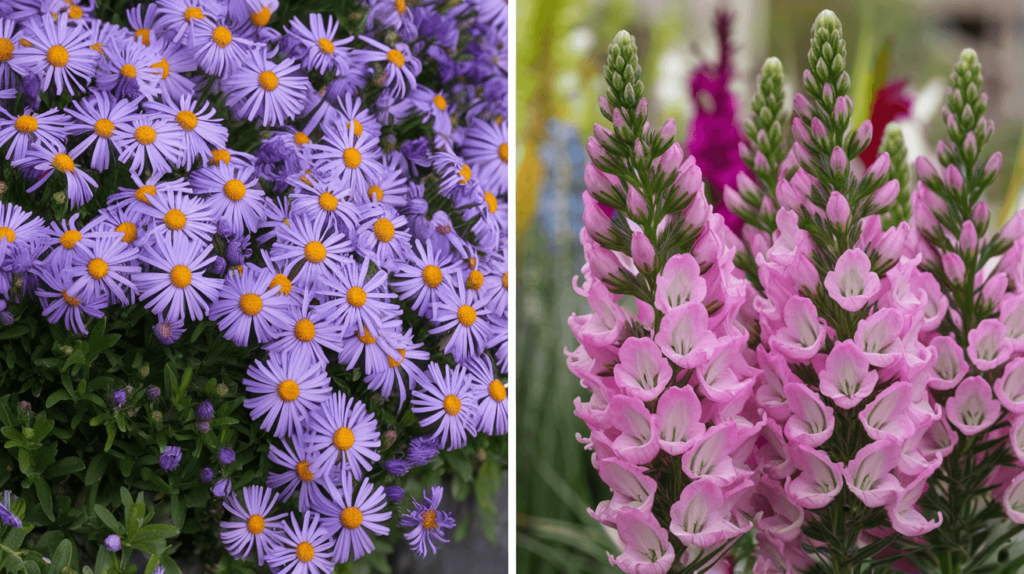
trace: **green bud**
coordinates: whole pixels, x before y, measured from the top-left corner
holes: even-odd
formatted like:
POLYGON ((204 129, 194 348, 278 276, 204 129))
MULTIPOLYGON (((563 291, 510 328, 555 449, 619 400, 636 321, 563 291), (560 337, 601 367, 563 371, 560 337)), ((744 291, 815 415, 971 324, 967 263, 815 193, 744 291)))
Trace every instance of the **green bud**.
POLYGON ((147 377, 150 373, 150 365, 146 362, 139 370, 140 374, 143 378, 147 377))
POLYGON ((53 199, 54 203, 58 205, 64 205, 67 201, 67 194, 64 190, 57 192, 53 195, 53 199))
POLYGON ((229 390, 228 386, 222 382, 216 385, 215 390, 218 397, 223 398, 226 396, 229 390))
POLYGON ((70 355, 74 352, 74 348, 68 345, 63 345, 59 347, 59 348, 62 353, 66 355, 70 355))
POLYGON ((151 415, 153 421, 157 422, 161 422, 163 419, 163 415, 161 411, 153 411, 151 415))
POLYGON ((25 438, 30 440, 34 438, 34 429, 30 427, 27 427, 23 429, 23 434, 25 438))
POLYGON ((4 181, 0 181, 0 196, 1 196, 7 191, 9 187, 7 183, 4 181))

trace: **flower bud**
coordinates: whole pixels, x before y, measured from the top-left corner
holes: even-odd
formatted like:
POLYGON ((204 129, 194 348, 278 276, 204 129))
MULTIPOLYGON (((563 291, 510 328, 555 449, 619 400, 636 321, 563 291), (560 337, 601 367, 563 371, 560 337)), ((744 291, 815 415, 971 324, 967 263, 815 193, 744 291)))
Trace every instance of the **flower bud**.
POLYGON ((843 194, 838 191, 833 191, 830 196, 826 208, 826 213, 828 220, 834 224, 841 226, 846 224, 850 215, 850 208, 848 200, 843 194))
POLYGON ((677 127, 676 122, 674 118, 669 118, 663 125, 660 132, 660 137, 664 140, 673 140, 677 132, 677 127))
POLYGON ((402 458, 391 458, 383 462, 382 466, 386 472, 394 476, 403 476, 408 473, 410 466, 408 462, 402 458))
POLYGON ((810 136, 802 119, 798 117, 794 117, 792 123, 792 132, 796 141, 805 144, 810 142, 810 136))
POLYGON ((119 409, 125 406, 127 396, 127 392, 123 389, 119 389, 112 391, 109 398, 109 402, 112 409, 119 409))
POLYGON ((648 103, 645 97, 642 97, 639 101, 637 105, 637 114, 641 116, 648 116, 648 103))
POLYGON ((587 189, 594 193, 605 194, 609 194, 613 193, 613 188, 617 181, 617 177, 609 175, 601 171, 592 163, 588 163, 585 168, 584 173, 584 181, 587 189))
POLYGON ((870 120, 865 120, 855 132, 853 142, 856 149, 865 149, 869 144, 873 135, 873 128, 870 120))
POLYGON ((770 166, 766 157, 761 150, 758 150, 755 155, 754 160, 754 168, 759 171, 763 172, 769 170, 770 166))
POLYGON ((964 154, 968 161, 971 161, 978 156, 978 142, 973 130, 966 135, 963 145, 964 154))
POLYGON ((604 94, 603 94, 598 97, 598 101, 600 109, 604 112, 609 115, 612 113, 612 109, 608 99, 604 94))
POLYGON ((938 176, 935 166, 924 156, 918 156, 915 163, 916 169, 919 179, 927 184, 933 179, 938 176))
POLYGON ((845 172, 848 166, 848 160, 846 155, 842 148, 836 145, 831 153, 830 164, 831 169, 836 172, 845 172))
POLYGON ((234 462, 236 458, 235 452, 229 447, 222 447, 218 452, 218 460, 221 464, 228 465, 234 462))
POLYGON ((887 207, 892 204, 898 195, 900 190, 899 179, 891 179, 875 191, 873 198, 872 205, 876 207, 887 207))
POLYGON ((156 410, 151 413, 151 417, 153 421, 157 422, 161 422, 163 420, 163 416, 161 411, 156 410))
POLYGON ((955 164, 951 164, 946 167, 945 174, 945 181, 948 188, 954 192, 958 192, 962 191, 964 182, 962 174, 955 164))
MULTIPOLYGON (((1016 211, 1013 215, 999 231, 999 237, 1009 242, 1013 242, 1024 236, 1024 211, 1016 211)), ((979 202, 979 204, 984 204, 984 202, 979 202)))
POLYGON ((627 124, 620 108, 615 108, 612 113, 612 123, 615 128, 620 129, 626 128, 627 124))
POLYGON ((982 174, 986 177, 994 177, 1000 170, 1002 163, 1002 156, 1001 152, 997 151, 987 160, 982 174))
POLYGON ((648 209, 647 202, 643 197, 634 187, 630 185, 627 194, 627 208, 631 217, 639 217, 646 216, 648 209))
POLYGON ((780 178, 776 188, 776 197, 778 202, 781 207, 795 211, 799 211, 802 204, 802 197, 798 194, 789 181, 784 178, 780 178))
POLYGON ((13 313, 7 310, 2 310, 4 311, 0 311, 0 325, 5 326, 9 326, 13 324, 15 319, 13 313))
POLYGON ((398 504, 403 500, 405 492, 402 487, 395 485, 389 485, 384 487, 385 499, 392 504, 398 504))
POLYGON ((222 498, 227 496, 231 493, 232 487, 232 481, 228 478, 223 478, 215 483, 211 490, 214 495, 222 498))
POLYGON ((888 172, 891 164, 888 152, 884 152, 879 154, 866 171, 864 175, 864 179, 871 179, 880 180, 884 178, 888 172))
POLYGON ((1002 271, 991 276, 982 288, 982 294, 985 299, 991 302, 996 303, 1000 302, 1006 293, 1008 286, 1008 275, 1002 271))
POLYGON ((813 163, 814 159, 805 147, 800 142, 794 142, 791 152, 798 164, 808 165, 813 163))
POLYGON ((611 218, 599 207, 599 203, 593 198, 589 191, 585 191, 583 195, 584 211, 583 215, 584 225, 591 237, 607 237, 612 226, 611 218))
POLYGON ((381 448, 385 450, 389 448, 394 444, 397 439, 397 432, 394 430, 386 430, 381 436, 381 448))
POLYGON ((201 434, 206 434, 210 432, 211 426, 209 421, 199 421, 195 423, 196 430, 201 434))
POLYGON ((978 201, 973 207, 971 219, 974 221, 975 225, 978 229, 984 229, 987 227, 989 218, 989 210, 987 204, 983 201, 978 201))
POLYGON ((653 267, 655 254, 653 246, 650 241, 643 232, 638 231, 633 233, 631 245, 631 255, 636 266, 643 271, 650 271, 653 267))
POLYGON ((873 247, 878 254, 880 262, 896 261, 903 251, 910 228, 908 222, 902 222, 898 225, 890 228, 882 232, 876 243, 873 247))
MULTIPOLYGON (((139 370, 140 376, 144 378, 148 376, 150 372, 150 367, 148 363, 145 363, 139 370)), ((158 392, 159 394, 159 389, 158 392)))
POLYGON ((209 467, 204 467, 200 473, 200 479, 203 484, 208 484, 214 479, 215 475, 213 469, 209 467))
POLYGON ((670 174, 675 170, 679 168, 683 161, 684 157, 684 152, 682 147, 678 142, 674 142, 663 155, 655 159, 652 163, 666 175, 670 174))
POLYGON ((586 149, 589 157, 594 161, 606 161, 609 159, 607 154, 598 141, 592 136, 587 138, 586 149))
POLYGON ((797 93, 793 99, 793 110, 797 116, 806 118, 812 114, 812 106, 808 99, 801 93, 797 93))
POLYGON ((962 225, 961 233, 959 238, 961 251, 973 252, 977 248, 978 238, 978 234, 973 222, 967 219, 962 225))
POLYGON ((211 402, 207 400, 200 404, 196 411, 197 420, 206 421, 212 420, 215 416, 215 410, 211 402))
POLYGON ((210 269, 213 274, 219 276, 224 274, 226 270, 227 266, 227 262, 223 257, 219 256, 215 256, 213 262, 210 266, 210 269))
POLYGON ((812 139, 823 139, 827 137, 827 132, 826 128, 821 120, 817 117, 812 117, 811 122, 810 128, 812 139))
MULTIPOLYGON (((614 134, 611 130, 598 123, 595 123, 593 129, 594 137, 599 144, 608 144, 612 142, 614 134)), ((613 113, 613 115, 620 112, 616 109, 613 113)))
POLYGON ((222 382, 215 385, 215 394, 220 398, 224 398, 227 394, 229 390, 228 386, 222 382))
POLYGON ((947 252, 943 254, 941 259, 943 271, 952 282, 962 285, 966 271, 965 264, 958 254, 951 252, 947 252))
POLYGON ((110 552, 119 552, 122 548, 122 543, 120 537, 116 534, 109 534, 104 540, 104 547, 110 552))

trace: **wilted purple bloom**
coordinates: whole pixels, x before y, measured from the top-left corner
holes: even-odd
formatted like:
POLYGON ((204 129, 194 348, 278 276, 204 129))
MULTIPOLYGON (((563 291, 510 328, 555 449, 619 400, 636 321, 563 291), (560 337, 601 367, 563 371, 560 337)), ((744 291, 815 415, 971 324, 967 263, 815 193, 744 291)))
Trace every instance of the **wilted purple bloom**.
POLYGON ((121 550, 122 546, 121 538, 116 534, 110 534, 105 538, 104 542, 104 546, 108 551, 113 552, 118 552, 121 550))
POLYGON ((215 484, 211 489, 213 494, 218 497, 226 497, 231 491, 232 483, 229 478, 223 478, 218 481, 215 484))
POLYGON ((11 326, 14 322, 14 315, 9 311, 5 310, 0 312, 0 325, 7 326, 11 326))
POLYGON ((118 389, 111 392, 109 399, 110 404, 112 409, 120 409, 126 404, 127 394, 124 389, 118 389))
POLYGON ((437 552, 437 543, 446 543, 450 541, 445 537, 445 530, 455 528, 455 521, 449 513, 437 509, 443 495, 443 487, 432 487, 430 496, 424 491, 424 504, 413 499, 414 509, 400 518, 400 525, 412 529, 403 536, 410 541, 411 548, 421 557, 425 557, 428 553, 427 546, 431 554, 437 552))
POLYGON ((196 430, 201 434, 207 434, 211 429, 211 424, 207 421, 197 421, 196 424, 196 430))
POLYGON ((387 459, 382 464, 383 468, 390 474, 396 476, 402 476, 406 474, 410 467, 409 463, 403 459, 399 458, 387 459))
POLYGON ((201 470, 200 475, 200 479, 203 484, 210 483, 214 478, 214 473, 213 469, 209 467, 206 467, 201 470))
POLYGON ((158 315, 158 321, 153 328, 155 335, 160 342, 166 345, 173 344, 184 332, 184 323, 183 319, 164 319, 158 315))
POLYGON ((402 487, 395 485, 384 486, 386 500, 391 503, 394 504, 401 502, 404 497, 405 492, 402 487))
POLYGON ((406 460, 411 466, 416 467, 425 465, 432 461, 438 455, 440 448, 440 443, 436 438, 425 436, 413 438, 410 442, 407 452, 406 460))
POLYGON ((221 464, 228 465, 234 462, 236 458, 235 452, 229 447, 222 447, 218 452, 218 459, 221 464))
POLYGON ((160 467, 166 472, 171 472, 177 468, 182 458, 182 452, 180 447, 176 446, 166 446, 159 459, 160 467))
POLYGON ((147 388, 146 395, 150 400, 156 400, 161 396, 161 392, 160 388, 154 385, 151 385, 147 388))
POLYGON ((196 410, 197 419, 201 421, 207 421, 212 420, 215 416, 215 410, 212 404, 209 400, 202 402, 196 410))

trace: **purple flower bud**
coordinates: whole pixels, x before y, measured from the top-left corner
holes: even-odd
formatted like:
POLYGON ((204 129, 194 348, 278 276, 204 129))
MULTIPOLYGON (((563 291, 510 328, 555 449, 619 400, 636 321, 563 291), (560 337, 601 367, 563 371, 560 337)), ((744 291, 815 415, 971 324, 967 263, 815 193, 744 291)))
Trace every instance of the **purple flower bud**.
POLYGON ((213 480, 215 475, 213 469, 209 467, 206 467, 201 470, 200 475, 200 479, 203 484, 208 484, 213 480))
POLYGON ((828 220, 837 225, 845 225, 850 215, 850 208, 848 200, 843 194, 838 191, 833 191, 830 196, 829 200, 826 207, 826 213, 828 220))
POLYGON ((127 397, 127 392, 123 389, 119 389, 112 391, 109 398, 109 402, 112 409, 120 409, 125 405, 127 397))
POLYGON ((161 392, 160 388, 154 385, 151 385, 147 387, 146 396, 151 400, 156 400, 161 396, 161 392))
POLYGON ((842 120, 843 116, 849 114, 852 107, 852 101, 849 96, 843 96, 838 98, 835 105, 833 114, 835 119, 838 121, 842 120))
POLYGON ((754 168, 759 171, 766 171, 770 169, 770 166, 766 157, 761 150, 757 150, 754 159, 754 168))
POLYGON ((195 424, 197 432, 201 434, 206 434, 210 432, 211 428, 210 422, 206 421, 197 421, 195 424))
POLYGON ((121 540, 119 536, 115 534, 109 534, 104 540, 104 547, 110 552, 119 552, 122 548, 122 544, 121 540))
POLYGON ((384 487, 385 499, 392 504, 397 504, 403 500, 405 492, 402 487, 395 485, 389 485, 384 487))
POLYGON ((250 250, 245 249, 245 242, 239 238, 233 239, 235 240, 230 241, 226 249, 225 258, 229 266, 236 267, 244 263, 245 259, 250 253, 245 253, 250 250))
POLYGON ((7 310, 2 310, 4 311, 0 311, 0 325, 5 326, 9 326, 13 324, 15 320, 13 313, 7 310))
POLYGON ((228 496, 232 489, 232 481, 228 478, 222 478, 215 483, 211 490, 214 495, 222 498, 228 496))
POLYGON ((387 460, 382 463, 383 468, 390 474, 396 476, 404 476, 409 471, 410 467, 409 463, 403 459, 399 458, 393 458, 387 460))
POLYGON ((592 136, 587 139, 586 149, 589 157, 594 161, 608 160, 608 156, 595 137, 592 136))
POLYGON ((875 160, 866 171, 864 175, 864 179, 874 179, 879 180, 886 176, 891 164, 889 155, 886 151, 877 156, 875 160))
POLYGON ((611 218, 601 209, 601 205, 597 200, 593 198, 589 191, 585 191, 583 195, 584 211, 583 215, 584 225, 588 232, 592 237, 607 236, 612 226, 611 218))
POLYGON ((892 203, 898 195, 900 190, 900 187, 898 179, 892 179, 876 190, 873 199, 873 205, 877 207, 886 207, 892 204, 892 203))
POLYGON ((177 468, 182 458, 182 452, 180 447, 176 446, 167 446, 159 458, 159 466, 166 472, 172 472, 177 468))
POLYGON ((952 190, 958 192, 962 190, 964 182, 962 174, 955 164, 951 164, 946 167, 945 174, 946 185, 952 190))
POLYGON ((677 142, 672 144, 664 154, 655 160, 658 168, 666 174, 670 174, 682 165, 684 158, 684 152, 682 146, 677 142))
POLYGON ((218 459, 221 464, 228 465, 234 462, 236 458, 235 452, 229 447, 222 447, 218 452, 218 459))
POLYGON ((840 146, 835 146, 831 154, 830 161, 830 166, 834 172, 845 172, 848 166, 848 160, 844 151, 840 146))
POLYGON ((677 132, 677 127, 676 122, 674 118, 669 118, 663 125, 660 132, 660 137, 664 140, 673 140, 677 132))
POLYGON ((227 263, 223 257, 216 256, 210 266, 212 273, 219 276, 224 274, 227 267, 227 263))
POLYGON ((199 421, 207 421, 212 420, 215 416, 215 410, 212 404, 209 400, 202 402, 196 410, 196 416, 199 421))
POLYGON ((627 124, 620 108, 613 109, 612 118, 612 123, 614 127, 619 129, 626 128, 627 124))
POLYGON ((982 288, 982 294, 985 299, 992 302, 997 302, 1001 301, 1005 294, 1008 286, 1008 276, 1003 271, 995 274, 986 282, 982 288))
POLYGON ((978 234, 973 222, 967 219, 962 225, 960 237, 960 246, 961 250, 974 251, 977 246, 978 238, 978 234))
POLYGON ((854 134, 854 143, 857 149, 865 149, 869 144, 873 135, 873 127, 870 120, 864 121, 854 134))
POLYGON ((947 252, 942 255, 941 261, 943 270, 949 279, 955 283, 962 284, 965 276, 966 270, 964 262, 957 253, 947 252))
POLYGON ((650 271, 653 267, 655 254, 653 246, 650 241, 643 232, 638 231, 633 233, 631 244, 631 255, 636 266, 643 271, 650 271))
POLYGON ((649 210, 646 202, 642 195, 632 186, 630 184, 627 194, 627 208, 632 216, 645 216, 649 210))
POLYGON ((832 102, 835 97, 834 93, 834 89, 830 83, 825 83, 822 89, 822 99, 826 102, 832 102))
POLYGON ((808 165, 812 163, 814 159, 806 148, 799 142, 794 142, 791 152, 799 164, 808 165))
POLYGON ((598 98, 599 108, 607 114, 611 114, 612 110, 609 102, 606 96, 602 94, 598 98))
MULTIPOLYGON (((595 122, 593 130, 596 141, 601 144, 608 144, 612 142, 613 136, 613 132, 602 125, 595 122)), ((614 112, 618 112, 617 108, 614 112)))
POLYGON ((647 116, 648 112, 648 103, 645 97, 640 99, 637 105, 637 111, 638 115, 643 116, 647 116))
POLYGON ((794 97, 793 102, 793 108, 796 115, 805 118, 811 115, 812 111, 812 107, 808 99, 801 93, 797 93, 794 97))
POLYGON ((993 176, 1000 171, 1002 160, 1002 156, 1001 152, 997 151, 989 158, 985 165, 983 173, 985 177, 993 176))
POLYGON ((429 437, 416 437, 411 440, 408 448, 406 457, 409 464, 415 467, 426 465, 439 453, 439 443, 436 439, 429 437))
POLYGON ((826 128, 821 120, 814 116, 811 120, 810 129, 812 138, 819 139, 823 139, 827 137, 827 132, 826 128))

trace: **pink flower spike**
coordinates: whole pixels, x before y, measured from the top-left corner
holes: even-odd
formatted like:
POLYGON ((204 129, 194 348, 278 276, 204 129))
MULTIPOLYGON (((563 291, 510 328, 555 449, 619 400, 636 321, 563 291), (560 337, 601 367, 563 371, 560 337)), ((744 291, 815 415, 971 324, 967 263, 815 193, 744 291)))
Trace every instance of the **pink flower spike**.
POLYGON ((633 464, 645 464, 651 461, 659 452, 659 446, 658 437, 660 433, 660 424, 657 416, 648 412, 643 402, 637 399, 623 395, 617 395, 610 400, 608 411, 608 422, 622 433, 612 443, 613 451, 622 459, 633 464))
POLYGON ((965 378, 958 386, 954 395, 947 400, 945 406, 947 419, 966 436, 972 436, 983 431, 995 423, 1001 413, 1001 406, 999 401, 993 398, 992 389, 988 382, 980 377, 974 376, 965 378))
POLYGON ((854 337, 854 342, 866 355, 869 363, 873 366, 882 368, 890 366, 899 359, 903 357, 903 346, 900 337, 903 333, 903 316, 897 311, 890 308, 882 309, 863 320, 859 322, 854 337))
POLYGON ((816 355, 823 344, 826 332, 825 321, 819 318, 816 308, 809 298, 798 296, 792 296, 787 302, 784 308, 783 315, 786 326, 778 331, 770 340, 771 348, 780 352, 788 359, 793 362, 807 362, 816 355))
POLYGON ((607 553, 610 564, 619 568, 628 574, 666 574, 675 562, 674 550, 668 538, 668 531, 661 527, 652 513, 628 507, 623 509, 616 515, 616 528, 624 548, 622 554, 613 557, 611 553, 607 553))
POLYGON ((752 523, 744 519, 742 524, 735 524, 730 519, 732 500, 726 501, 721 488, 711 480, 697 480, 684 488, 678 501, 673 504, 670 510, 671 523, 668 530, 686 545, 707 548, 714 547, 747 531, 752 527, 752 523))
POLYGON ((701 275, 700 268, 695 258, 689 252, 672 256, 656 279, 655 307, 666 314, 672 309, 688 302, 702 303, 707 290, 705 279, 701 275))
POLYGON ((913 537, 921 536, 939 527, 943 521, 943 517, 940 511, 935 520, 927 520, 916 507, 918 501, 928 487, 927 481, 942 462, 943 458, 939 457, 904 488, 897 491, 895 496, 886 509, 892 528, 904 536, 913 537))
POLYGON ((819 509, 828 505, 842 489, 843 483, 843 465, 839 463, 833 463, 823 451, 816 450, 803 444, 795 444, 791 449, 791 455, 800 474, 796 479, 788 477, 785 484, 785 490, 792 503, 806 509, 819 509))
POLYGON ((927 383, 930 388, 941 391, 954 389, 967 373, 970 367, 964 357, 963 351, 956 341, 952 335, 935 337, 928 346, 936 356, 936 360, 927 376, 927 383))
POLYGON ((830 398, 841 409, 852 409, 873 392, 878 379, 878 372, 869 369, 868 359, 854 341, 848 340, 836 343, 825 362, 825 370, 819 373, 819 387, 821 394, 830 398))
POLYGON ((877 274, 871 271, 871 262, 867 255, 860 249, 850 249, 840 256, 836 264, 835 270, 827 273, 824 281, 824 285, 830 296, 844 309, 851 312, 859 311, 863 307, 877 295, 880 289, 880 280, 877 274))
POLYGON ((632 507, 645 512, 651 511, 657 486, 656 481, 643 473, 646 469, 615 458, 609 458, 598 462, 597 469, 601 478, 610 488, 612 492, 612 499, 599 504, 595 514, 607 516, 612 516, 624 507, 632 507))
POLYGON ((998 319, 985 319, 979 323, 977 327, 968 334, 968 344, 967 354, 972 363, 981 371, 991 370, 1006 362, 1010 358, 1011 349, 1005 337, 1006 328, 998 319))
POLYGON ((835 423, 834 411, 831 407, 826 407, 815 392, 801 383, 787 383, 784 387, 784 391, 789 407, 794 411, 784 427, 785 436, 788 440, 814 447, 819 446, 831 437, 835 423))
MULTIPOLYGON (((715 426, 696 442, 695 446, 683 454, 681 462, 683 471, 690 479, 695 480, 704 477, 723 487, 733 483, 740 475, 733 463, 731 456, 732 452, 737 448, 741 433, 734 422, 732 421, 715 426)), ((746 471, 746 476, 752 473, 746 471)))
POLYGON ((844 471, 847 486, 854 495, 870 508, 882 507, 894 500, 896 493, 902 488, 899 481, 891 472, 897 467, 901 452, 900 445, 894 441, 888 439, 871 443, 860 450, 844 471))
POLYGON ((913 385, 905 381, 899 381, 879 393, 879 395, 859 413, 859 417, 868 435, 874 440, 879 441, 888 438, 901 442, 914 434, 916 428, 909 415, 909 411, 913 394, 913 385))
POLYGON ((685 369, 692 369, 707 362, 715 350, 717 339, 707 328, 709 314, 702 303, 688 302, 672 309, 664 316, 658 333, 654 341, 659 345, 667 358, 677 365, 685 369))
POLYGON ((657 414, 662 424, 660 438, 660 446, 662 450, 673 456, 681 455, 691 448, 704 436, 706 428, 705 424, 700 422, 702 414, 701 403, 691 386, 679 387, 669 387, 658 400, 657 414))
POLYGON ((656 400, 672 379, 672 369, 668 361, 664 358, 658 345, 648 338, 628 338, 622 345, 619 352, 620 363, 615 365, 613 372, 616 383, 625 394, 645 402, 656 400))
POLYGON ((994 387, 995 393, 1001 405, 1013 414, 1024 414, 1024 358, 1016 358, 1006 366, 1003 376, 995 382, 994 387))

